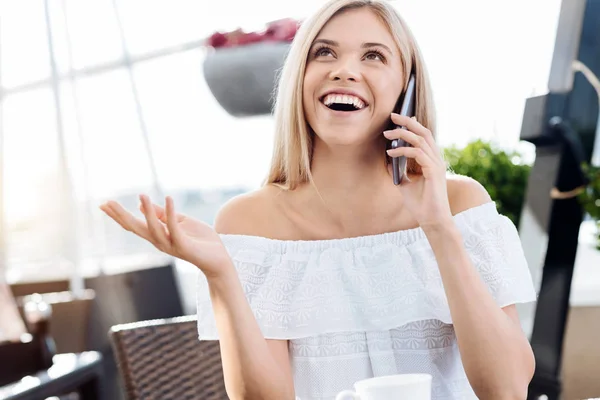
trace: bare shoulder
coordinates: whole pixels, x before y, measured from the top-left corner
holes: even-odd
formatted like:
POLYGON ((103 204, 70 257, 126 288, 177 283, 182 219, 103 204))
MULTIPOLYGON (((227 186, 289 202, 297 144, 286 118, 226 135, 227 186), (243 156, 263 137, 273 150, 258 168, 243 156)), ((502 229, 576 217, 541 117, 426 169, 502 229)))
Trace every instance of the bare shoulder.
POLYGON ((448 196, 452 214, 455 215, 469 209, 492 201, 492 200, 486 189, 477 181, 471 178, 462 175, 450 174, 447 177, 448 196))
POLYGON ((273 186, 264 186, 259 189, 236 196, 225 203, 216 215, 214 227, 218 234, 233 234, 259 236, 269 236, 269 222, 277 219, 275 214, 277 211, 277 196, 282 190, 273 186))

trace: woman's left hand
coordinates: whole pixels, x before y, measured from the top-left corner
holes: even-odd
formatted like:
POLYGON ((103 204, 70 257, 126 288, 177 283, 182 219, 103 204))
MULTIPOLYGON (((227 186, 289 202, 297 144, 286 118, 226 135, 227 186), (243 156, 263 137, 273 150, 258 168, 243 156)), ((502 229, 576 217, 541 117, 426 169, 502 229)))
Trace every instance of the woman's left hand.
POLYGON ((386 151, 390 157, 403 156, 414 159, 422 167, 422 176, 410 176, 408 180, 406 175, 399 187, 403 197, 404 204, 415 218, 421 227, 425 228, 438 226, 451 222, 452 218, 448 197, 446 179, 446 164, 430 130, 421 125, 416 119, 392 113, 391 118, 396 125, 405 127, 406 129, 399 128, 383 132, 387 140, 402 139, 414 147, 401 147, 386 151))

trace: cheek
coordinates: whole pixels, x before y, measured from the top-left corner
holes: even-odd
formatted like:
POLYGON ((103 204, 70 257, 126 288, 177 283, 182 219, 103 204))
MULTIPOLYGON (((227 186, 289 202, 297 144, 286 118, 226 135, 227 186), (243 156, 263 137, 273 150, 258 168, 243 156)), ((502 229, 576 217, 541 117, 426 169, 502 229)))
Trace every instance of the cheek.
POLYGON ((373 118, 372 123, 374 128, 378 133, 388 128, 390 121, 390 113, 393 111, 402 90, 402 84, 399 78, 390 74, 382 74, 379 76, 372 76, 369 83, 374 97, 373 118))
POLYGON ((398 100, 401 93, 401 88, 397 85, 393 84, 389 84, 389 80, 387 83, 383 82, 378 88, 376 95, 378 110, 380 112, 392 112, 398 100))
POLYGON ((315 105, 310 91, 308 87, 304 86, 303 90, 302 99, 302 105, 304 112, 305 115, 307 119, 311 120, 315 112, 315 105))
POLYGON ((303 105, 305 113, 310 114, 314 114, 316 106, 315 101, 315 93, 316 89, 315 80, 312 73, 307 69, 303 83, 302 96, 303 105))
POLYGON ((391 112, 393 109, 401 93, 403 86, 400 74, 389 72, 391 73, 374 74, 371 76, 370 83, 378 110, 376 112, 391 112))

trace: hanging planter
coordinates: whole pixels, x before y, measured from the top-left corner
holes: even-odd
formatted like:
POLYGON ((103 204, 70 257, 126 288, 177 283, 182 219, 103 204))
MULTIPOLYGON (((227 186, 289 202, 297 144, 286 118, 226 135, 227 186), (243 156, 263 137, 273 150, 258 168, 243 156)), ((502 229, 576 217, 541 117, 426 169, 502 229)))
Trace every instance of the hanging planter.
POLYGON ((209 52, 204 61, 203 71, 206 82, 217 102, 231 115, 237 117, 267 115, 271 113, 274 100, 274 90, 276 86, 279 71, 282 67, 290 45, 296 33, 299 22, 292 19, 284 19, 269 23, 264 31, 247 33, 240 30, 226 33, 217 32, 208 39, 209 52))
POLYGON ((206 82, 217 102, 231 115, 237 117, 263 115, 270 114, 272 109, 274 91, 279 71, 282 66, 289 47, 289 43, 264 42, 243 46, 217 49, 208 54, 204 61, 203 70, 206 82))

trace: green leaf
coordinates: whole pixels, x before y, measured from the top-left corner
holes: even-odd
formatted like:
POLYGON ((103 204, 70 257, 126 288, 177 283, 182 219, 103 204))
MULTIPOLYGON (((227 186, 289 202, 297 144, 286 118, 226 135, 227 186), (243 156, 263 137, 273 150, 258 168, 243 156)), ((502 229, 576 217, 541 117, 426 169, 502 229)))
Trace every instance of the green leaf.
POLYGON ((454 146, 444 148, 444 156, 449 166, 450 170, 457 174, 468 176, 476 180, 485 187, 491 197, 497 204, 499 212, 507 216, 518 226, 525 197, 526 188, 531 166, 523 164, 517 164, 512 161, 522 159, 522 155, 515 151, 509 152, 496 148, 491 142, 476 140, 461 149, 454 146))

